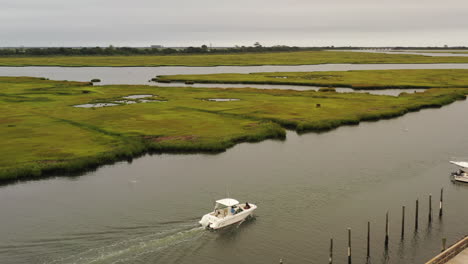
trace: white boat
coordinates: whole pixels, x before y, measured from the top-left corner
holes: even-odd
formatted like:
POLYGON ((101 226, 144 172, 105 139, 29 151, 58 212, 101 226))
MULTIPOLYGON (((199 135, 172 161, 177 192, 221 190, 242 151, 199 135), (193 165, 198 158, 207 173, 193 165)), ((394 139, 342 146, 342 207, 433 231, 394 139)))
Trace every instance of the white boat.
POLYGON ((456 172, 452 172, 451 176, 452 175, 455 181, 463 182, 468 183, 468 173, 467 175, 468 167, 468 162, 458 161, 451 161, 449 162, 460 167, 460 169, 456 172))
POLYGON ((226 227, 233 224, 238 223, 244 220, 248 217, 252 215, 254 211, 257 207, 255 204, 247 203, 240 203, 236 200, 231 198, 225 198, 216 201, 214 211, 204 215, 199 222, 202 226, 208 229, 214 229, 214 230, 226 227))

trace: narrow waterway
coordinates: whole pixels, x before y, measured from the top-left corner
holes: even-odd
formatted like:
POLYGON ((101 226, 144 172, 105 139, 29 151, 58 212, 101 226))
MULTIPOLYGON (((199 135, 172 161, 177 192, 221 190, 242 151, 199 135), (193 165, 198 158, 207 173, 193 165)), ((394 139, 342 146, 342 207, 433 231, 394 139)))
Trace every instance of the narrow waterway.
POLYGON ((468 57, 468 54, 464 53, 450 53, 453 52, 462 52, 467 50, 448 50, 444 52, 444 50, 392 50, 386 49, 388 50, 377 49, 379 50, 373 49, 368 49, 366 50, 338 50, 336 51, 348 52, 352 51, 353 52, 363 52, 374 53, 395 54, 414 55, 418 55, 432 57, 468 57), (435 51, 433 52, 430 51, 435 51))
MULTIPOLYGON (((282 85, 260 84, 218 84, 202 83, 188 84, 177 82, 170 83, 156 83, 157 86, 166 87, 183 87, 206 88, 247 88, 266 89, 274 89, 295 90, 302 91, 311 90, 318 91, 321 87, 312 86, 290 85, 282 85)), ((427 89, 374 89, 356 90, 351 88, 341 87, 334 87, 335 91, 339 93, 367 93, 379 95, 384 95, 397 96, 403 92, 408 93, 424 92, 427 89)))
POLYGON ((175 263, 200 264, 277 263, 281 257, 285 263, 327 263, 330 236, 335 239, 335 263, 346 263, 347 228, 352 227, 353 263, 364 263, 367 220, 372 222, 372 263, 421 263, 440 251, 441 238, 446 237, 450 243, 466 234, 468 186, 452 183, 448 175, 455 169, 448 160, 468 160, 467 117, 468 101, 462 101, 437 109, 424 110, 393 119, 342 127, 329 132, 298 135, 294 132, 288 132, 286 141, 270 140, 254 144, 240 144, 221 154, 149 155, 126 162, 105 166, 81 176, 52 178, 38 181, 24 182, 0 187, 0 263, 175 263), (256 203, 259 207, 256 218, 241 225, 221 232, 211 232, 200 229, 196 223, 202 215, 211 210, 214 200, 225 197, 226 193, 240 200, 256 203), (390 211, 390 244, 388 252, 383 251, 385 211, 390 211), (437 215, 439 192, 442 186, 445 193, 445 214, 440 221, 437 215), (400 239, 401 205, 407 205, 405 240, 400 239), (420 198, 420 215, 419 230, 414 232, 414 202, 420 198), (428 225, 428 196, 433 193, 434 221, 428 225))
POLYGON ((57 80, 89 81, 97 77, 101 80, 101 84, 143 84, 162 85, 153 82, 149 82, 150 79, 160 75, 191 74, 239 73, 270 72, 303 72, 326 71, 372 70, 411 69, 468 69, 468 63, 464 64, 327 64, 313 65, 283 66, 228 66, 206 67, 120 67, 0 67, 0 76, 21 76, 44 77, 57 80))
MULTIPOLYGON (((292 72, 337 71, 362 70, 416 69, 468 69, 468 64, 322 64, 320 65, 278 66, 229 66, 207 67, 0 67, 0 76, 20 76, 43 77, 58 80, 89 81, 94 78, 98 78, 102 81, 94 85, 125 84, 135 84, 154 85, 168 87, 178 87, 183 86, 217 88, 239 88, 248 87, 262 89, 281 89, 304 90, 317 90, 321 87, 290 85, 270 85, 248 84, 199 84, 187 85, 183 83, 156 83, 149 80, 159 75, 190 74, 236 73, 275 72, 292 72)), ((354 90, 349 88, 337 87, 337 92, 366 92, 374 94, 398 96, 401 92, 413 93, 424 89, 397 89, 375 90, 354 90)))

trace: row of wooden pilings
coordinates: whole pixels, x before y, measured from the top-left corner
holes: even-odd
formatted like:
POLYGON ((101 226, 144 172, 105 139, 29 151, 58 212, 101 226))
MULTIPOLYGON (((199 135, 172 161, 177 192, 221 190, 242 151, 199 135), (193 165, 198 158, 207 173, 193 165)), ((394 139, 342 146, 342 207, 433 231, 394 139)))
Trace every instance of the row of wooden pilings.
MULTIPOLYGON (((367 242, 366 259, 366 263, 370 263, 371 242, 370 241, 371 227, 371 223, 367 221, 367 242)), ((385 250, 388 250, 389 242, 389 213, 388 210, 386 214, 384 246, 385 250)), ((351 232, 351 228, 348 228, 348 239, 347 254, 348 264, 352 264, 352 253, 351 232)), ((419 227, 419 199, 416 199, 415 205, 415 209, 414 230, 417 231, 419 227)), ((428 198, 428 222, 432 224, 433 218, 432 193, 430 194, 428 198)), ((401 240, 403 240, 405 236, 405 216, 406 206, 402 206, 401 233, 401 240)), ((440 219, 443 215, 443 188, 441 188, 440 192, 439 209, 438 214, 440 219)), ((329 256, 329 264, 333 264, 334 255, 333 254, 333 238, 330 239, 329 256)), ((442 251, 445 251, 446 247, 446 240, 444 237, 442 240, 442 251)), ((280 258, 280 264, 283 264, 283 260, 280 258)))
MULTIPOLYGON (((366 263, 370 262, 371 243, 370 242, 371 224, 369 221, 367 224, 367 244, 366 259, 366 263)), ((389 244, 389 215, 388 210, 386 214, 385 233, 384 246, 387 251, 389 244)), ((352 264, 352 253, 351 232, 351 228, 348 228, 348 241, 347 252, 348 264, 352 264)), ((415 213, 414 226, 416 232, 419 226, 419 199, 417 199, 415 203, 415 213)), ((403 241, 405 234, 405 213, 406 207, 402 206, 401 232, 401 238, 403 241)), ((429 207, 428 212, 428 221, 430 224, 433 220, 432 195, 430 194, 428 198, 429 207)), ((443 187, 440 192, 439 212, 438 214, 440 219, 443 214, 443 187)), ((330 239, 329 258, 329 264, 333 264, 333 238, 330 239)), ((445 250, 446 244, 446 239, 442 239, 442 250, 445 250)), ((279 263, 282 263, 281 259, 279 263)))

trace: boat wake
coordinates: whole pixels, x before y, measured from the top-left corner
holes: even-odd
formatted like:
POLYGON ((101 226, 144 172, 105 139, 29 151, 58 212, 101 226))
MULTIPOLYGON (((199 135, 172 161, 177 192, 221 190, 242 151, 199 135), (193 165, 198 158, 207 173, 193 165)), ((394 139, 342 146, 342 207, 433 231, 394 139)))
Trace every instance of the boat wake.
POLYGON ((103 246, 89 249, 83 252, 50 261, 44 263, 51 264, 58 264, 69 263, 80 264, 103 263, 117 264, 122 263, 146 263, 149 261, 161 258, 166 253, 166 249, 175 248, 179 245, 191 241, 199 239, 204 233, 204 229, 194 224, 179 225, 171 229, 158 232, 153 232, 149 234, 143 235, 142 234, 125 239, 103 246))

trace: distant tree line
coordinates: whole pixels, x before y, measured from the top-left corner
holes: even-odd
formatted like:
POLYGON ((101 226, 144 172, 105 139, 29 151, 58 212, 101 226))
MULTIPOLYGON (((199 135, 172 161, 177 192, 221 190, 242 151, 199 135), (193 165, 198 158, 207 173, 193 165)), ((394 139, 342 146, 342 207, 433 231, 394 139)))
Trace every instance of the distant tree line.
MULTIPOLYGON (((128 47, 116 47, 112 46, 106 47, 80 47, 78 48, 64 47, 30 48, 0 48, 0 56, 101 56, 124 55, 160 55, 183 54, 221 54, 238 53, 261 52, 280 52, 306 50, 341 49, 342 50, 353 50, 365 48, 368 49, 371 47, 361 47, 345 46, 337 47, 333 46, 315 47, 303 47, 280 45, 267 47, 262 45, 257 41, 253 46, 237 46, 230 48, 211 48, 206 45, 198 47, 176 48, 150 47, 146 48, 128 47)), ((442 47, 388 47, 396 50, 405 49, 437 49, 441 50, 448 49, 468 49, 467 47, 463 46, 450 47, 446 45, 442 47)))
POLYGON ((276 52, 287 51, 310 50, 318 50, 321 48, 304 48, 281 45, 268 47, 263 46, 257 42, 252 46, 236 46, 232 48, 209 48, 206 44, 199 47, 175 48, 146 48, 124 47, 116 47, 112 46, 106 47, 82 47, 78 48, 60 47, 36 48, 0 48, 0 56, 92 56, 131 55, 157 55, 180 54, 220 54, 237 53, 260 52, 276 52))

